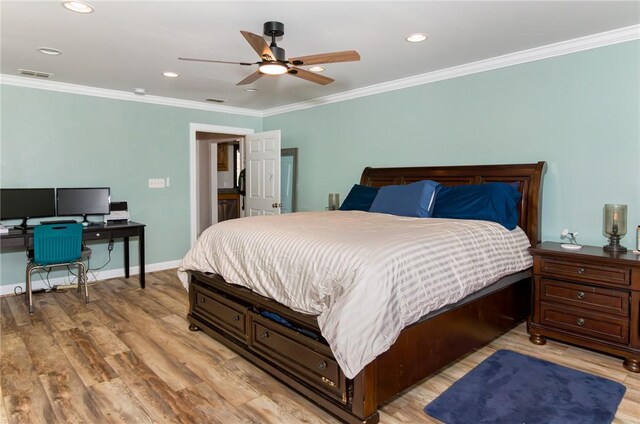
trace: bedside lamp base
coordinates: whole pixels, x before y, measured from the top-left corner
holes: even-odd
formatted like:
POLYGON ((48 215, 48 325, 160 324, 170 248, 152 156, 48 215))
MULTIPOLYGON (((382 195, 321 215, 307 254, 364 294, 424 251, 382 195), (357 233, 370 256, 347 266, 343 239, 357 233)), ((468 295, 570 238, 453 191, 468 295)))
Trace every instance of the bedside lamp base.
POLYGON ((617 235, 612 235, 610 238, 609 244, 604 246, 603 245, 603 250, 609 252, 620 252, 622 253, 627 252, 627 248, 625 247, 620 244, 620 239, 621 237, 617 235))

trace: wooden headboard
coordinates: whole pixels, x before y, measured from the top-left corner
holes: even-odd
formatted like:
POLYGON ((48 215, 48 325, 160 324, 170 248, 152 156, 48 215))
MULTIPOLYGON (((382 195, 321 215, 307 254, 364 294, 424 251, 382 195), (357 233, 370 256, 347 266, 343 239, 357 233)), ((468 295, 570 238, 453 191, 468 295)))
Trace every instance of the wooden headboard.
POLYGON ((546 170, 546 162, 540 162, 532 164, 449 166, 417 167, 387 168, 376 168, 368 167, 363 170, 360 184, 375 187, 379 187, 387 185, 402 185, 426 179, 433 180, 447 186, 470 184, 482 184, 486 182, 518 182, 522 198, 519 207, 519 220, 518 225, 526 232, 532 245, 538 244, 541 240, 541 222, 542 188, 543 176, 546 170))

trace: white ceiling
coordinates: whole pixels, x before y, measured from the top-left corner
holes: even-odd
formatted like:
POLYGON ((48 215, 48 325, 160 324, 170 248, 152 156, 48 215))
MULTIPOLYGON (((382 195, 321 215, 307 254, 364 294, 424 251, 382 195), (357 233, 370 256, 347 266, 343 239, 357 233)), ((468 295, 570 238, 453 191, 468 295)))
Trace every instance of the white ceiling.
POLYGON ((96 8, 93 14, 84 15, 67 11, 60 2, 53 1, 1 1, 1 73, 13 76, 22 68, 53 73, 52 81, 130 92, 144 87, 149 95, 202 102, 207 97, 227 99, 225 105, 256 110, 264 110, 435 71, 546 45, 640 24, 640 2, 590 1, 408 1, 287 1, 87 1, 96 8), (249 86, 260 91, 247 94, 237 83, 256 69, 246 66, 178 61, 178 56, 234 61, 256 62, 259 58, 239 32, 244 30, 262 35, 263 22, 276 20, 285 23, 285 35, 277 41, 290 57, 354 49, 360 53, 362 61, 327 65, 324 75, 336 79, 334 83, 323 86, 290 76, 264 77, 249 86), (416 44, 407 43, 403 38, 414 31, 431 34, 428 41, 416 44), (48 56, 36 51, 40 47, 52 47, 63 51, 62 56, 48 56), (172 79, 161 76, 164 71, 177 72, 182 76, 172 79))

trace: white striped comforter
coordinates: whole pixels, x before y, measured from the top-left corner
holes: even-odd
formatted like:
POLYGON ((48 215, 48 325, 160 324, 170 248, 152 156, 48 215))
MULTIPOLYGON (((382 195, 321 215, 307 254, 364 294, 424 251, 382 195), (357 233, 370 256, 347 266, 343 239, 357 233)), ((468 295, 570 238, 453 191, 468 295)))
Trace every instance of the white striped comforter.
POLYGON ((244 286, 302 313, 318 315, 318 322, 323 336, 328 342, 345 375, 351 379, 368 363, 391 346, 403 328, 431 311, 455 302, 504 276, 530 267, 533 261, 527 251, 530 242, 520 228, 510 231, 498 224, 485 221, 413 218, 355 211, 331 211, 327 212, 307 212, 229 220, 212 226, 203 233, 181 262, 178 272, 183 283, 188 288, 185 270, 196 270, 220 274, 228 282, 244 286))

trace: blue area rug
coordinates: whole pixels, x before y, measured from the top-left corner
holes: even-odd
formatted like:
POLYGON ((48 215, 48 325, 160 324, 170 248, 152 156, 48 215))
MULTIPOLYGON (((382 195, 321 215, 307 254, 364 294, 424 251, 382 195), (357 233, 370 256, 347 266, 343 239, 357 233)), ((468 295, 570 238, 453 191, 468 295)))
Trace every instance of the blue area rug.
POLYGON ((554 424, 591 423, 596 424, 611 423, 626 389, 622 384, 603 378, 507 350, 499 350, 455 383, 437 398, 425 407, 425 413, 447 424, 503 423, 507 424, 554 424))

